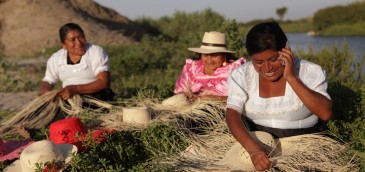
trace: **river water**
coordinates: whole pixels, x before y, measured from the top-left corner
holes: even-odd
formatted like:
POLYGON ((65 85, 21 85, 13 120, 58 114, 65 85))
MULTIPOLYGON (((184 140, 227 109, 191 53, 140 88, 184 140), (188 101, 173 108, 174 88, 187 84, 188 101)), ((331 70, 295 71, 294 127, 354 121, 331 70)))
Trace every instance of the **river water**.
POLYGON ((344 41, 347 42, 349 49, 354 53, 355 57, 355 59, 359 59, 365 57, 365 36, 313 36, 309 36, 305 33, 288 33, 287 35, 289 42, 291 48, 295 51, 296 47, 304 50, 307 51, 309 44, 315 50, 319 50, 323 48, 324 47, 331 47, 337 44, 339 48, 341 48, 343 44, 344 41))

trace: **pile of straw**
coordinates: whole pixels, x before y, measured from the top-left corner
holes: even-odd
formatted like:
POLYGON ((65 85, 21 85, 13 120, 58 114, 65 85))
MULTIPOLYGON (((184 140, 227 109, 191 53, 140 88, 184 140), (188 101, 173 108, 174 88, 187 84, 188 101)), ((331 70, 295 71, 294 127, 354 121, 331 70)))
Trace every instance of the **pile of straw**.
POLYGON ((148 107, 152 117, 151 123, 143 124, 129 124, 122 121, 123 114, 122 107, 115 107, 113 111, 106 115, 100 116, 99 120, 103 121, 101 125, 110 128, 117 130, 141 130, 145 128, 150 124, 159 122, 166 123, 173 125, 179 129, 191 129, 198 128, 204 131, 215 130, 220 128, 219 126, 223 125, 224 121, 224 115, 225 105, 220 102, 208 100, 197 101, 191 104, 182 106, 165 106, 158 102, 157 100, 145 98, 137 101, 127 102, 123 102, 128 106, 143 106, 148 107))
MULTIPOLYGON (((188 149, 177 156, 171 157, 168 163, 184 170, 195 171, 203 171, 207 170, 214 171, 226 171, 230 170, 220 162, 225 156, 228 150, 237 142, 228 131, 228 128, 225 122, 224 113, 225 105, 219 102, 207 100, 203 100, 195 103, 184 106, 164 106, 156 102, 144 99, 140 104, 149 107, 155 114, 154 121, 174 122, 181 125, 176 125, 177 129, 193 129, 188 127, 183 120, 192 120, 199 123, 204 123, 203 128, 204 132, 200 133, 194 133, 189 136, 191 145, 188 149)), ((289 139, 283 139, 281 144, 289 144, 293 145, 289 149, 282 152, 278 151, 273 152, 270 159, 275 162, 272 170, 287 171, 318 170, 321 171, 358 171, 360 160, 354 153, 348 151, 347 146, 327 136, 318 134, 310 134, 308 135, 296 136, 289 139)))
POLYGON ((277 152, 273 154, 271 160, 275 163, 275 167, 284 171, 351 171, 358 171, 360 166, 359 167, 360 160, 354 153, 350 152, 346 144, 341 143, 327 136, 319 134, 307 134, 305 135, 295 136, 288 138, 280 139, 281 144, 291 145, 285 150, 282 150, 282 152, 277 152))
MULTIPOLYGON (((229 171, 230 169, 221 162, 227 152, 236 142, 230 133, 225 122, 225 103, 209 100, 201 100, 186 105, 176 106, 169 106, 163 105, 158 101, 153 99, 145 98, 129 102, 124 102, 123 106, 145 106, 149 108, 152 118, 151 122, 144 124, 124 123, 122 120, 122 106, 116 106, 90 97, 82 96, 75 96, 66 103, 57 96, 55 90, 39 97, 30 103, 12 117, 1 121, 0 132, 0 136, 15 129, 15 126, 22 125, 28 128, 40 128, 49 124, 60 109, 71 116, 80 114, 84 109, 82 105, 86 102, 102 109, 108 109, 109 113, 98 116, 95 120, 101 121, 100 127, 104 127, 117 130, 143 130, 151 124, 159 122, 168 124, 174 127, 188 138, 190 146, 185 150, 178 154, 165 157, 159 163, 171 164, 180 170, 197 171, 229 171)), ((296 136, 287 141, 293 146, 284 152, 274 151, 271 155, 271 159, 274 163, 274 167, 272 171, 297 171, 306 170, 329 171, 357 171, 359 167, 359 159, 353 153, 349 152, 345 145, 328 137, 322 135, 312 134, 310 135, 296 136)), ((100 109, 93 109, 97 112, 100 109)), ((165 155, 163 151, 160 155, 165 155)))
POLYGON ((50 124, 60 110, 71 116, 75 116, 86 109, 82 105, 85 103, 92 105, 97 108, 92 109, 93 111, 97 111, 101 109, 112 109, 113 106, 109 103, 103 102, 88 96, 84 96, 76 95, 69 99, 65 103, 57 94, 57 90, 51 91, 43 95, 38 97, 29 103, 22 107, 22 109, 11 117, 7 119, 2 119, 0 126, 0 136, 10 133, 15 133, 19 126, 21 125, 29 129, 40 129, 50 124))
MULTIPOLYGON (((360 167, 361 159, 352 152, 350 152, 347 146, 326 136, 314 134, 310 134, 306 135, 291 137, 290 141, 293 145, 288 150, 282 151, 275 151, 270 154, 270 160, 275 163, 270 171, 335 171, 339 172, 346 171, 359 171, 360 167)), ((184 170, 193 171, 203 171, 207 170, 212 171, 228 171, 232 170, 222 162, 231 146, 235 145, 236 142, 234 138, 222 133, 204 138, 202 137, 198 138, 199 141, 204 143, 204 147, 196 144, 191 146, 193 150, 188 150, 182 153, 182 156, 174 158, 173 165, 180 167, 184 170)), ((230 157, 230 160, 234 161, 235 159, 244 157, 237 156, 235 157, 230 157)), ((246 171, 255 171, 253 167, 246 171)), ((243 152, 237 149, 236 152, 243 152)), ((242 167, 243 169, 247 169, 247 167, 242 167)), ((233 169, 239 171, 241 170, 233 169)))
MULTIPOLYGON (((190 140, 190 146, 179 154, 164 158, 160 163, 165 163, 174 166, 180 170, 195 171, 230 171, 229 167, 225 166, 222 162, 228 151, 236 142, 236 141, 229 132, 224 116, 225 105, 220 102, 208 100, 203 100, 195 102, 191 104, 180 106, 165 106, 157 101, 150 99, 141 99, 137 102, 129 103, 134 106, 148 106, 153 116, 151 123, 136 125, 126 124, 121 121, 122 111, 117 111, 112 114, 101 116, 102 125, 111 127, 117 130, 141 130, 156 122, 162 122, 167 123, 173 126, 178 130, 194 130, 194 126, 190 126, 189 123, 194 122, 202 125, 198 127, 204 131, 201 132, 184 132, 190 140)), ((289 139, 283 139, 283 142, 291 143, 290 149, 283 151, 275 151, 270 155, 274 165, 271 171, 301 171, 305 170, 320 171, 358 171, 360 160, 354 153, 348 152, 347 146, 335 140, 323 135, 314 134, 291 137, 289 139)))

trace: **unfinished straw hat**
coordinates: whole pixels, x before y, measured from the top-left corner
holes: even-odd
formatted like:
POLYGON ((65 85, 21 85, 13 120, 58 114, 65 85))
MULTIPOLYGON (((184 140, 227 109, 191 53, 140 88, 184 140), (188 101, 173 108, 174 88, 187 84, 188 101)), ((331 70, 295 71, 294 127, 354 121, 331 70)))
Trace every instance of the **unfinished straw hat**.
POLYGON ((45 163, 49 162, 62 161, 66 164, 71 161, 72 154, 77 152, 77 147, 71 144, 54 144, 53 142, 46 140, 35 142, 30 145, 24 149, 20 155, 20 159, 14 162, 8 166, 5 170, 7 172, 32 172, 37 170, 37 165, 45 165, 45 163))
POLYGON ((201 45, 199 48, 188 48, 188 50, 199 53, 203 54, 220 53, 234 53, 234 52, 227 49, 226 38, 225 34, 220 32, 214 31, 210 31, 212 32, 205 32, 203 38, 201 45))
POLYGON ((123 114, 123 122, 130 123, 147 123, 151 121, 151 116, 149 112, 148 108, 143 106, 144 107, 127 107, 123 108, 122 112, 123 114))
POLYGON ((187 98, 185 94, 181 93, 182 94, 177 94, 166 99, 162 101, 162 105, 169 106, 183 106, 188 104, 188 102, 187 98))
MULTIPOLYGON (((249 153, 237 142, 237 143, 233 145, 222 160, 221 163, 227 166, 232 170, 236 170, 247 171, 254 170, 254 167, 251 160, 249 153)), ((272 135, 266 132, 259 131, 255 131, 249 133, 254 140, 260 144, 266 149, 267 149, 267 152, 272 152, 273 149, 276 145, 275 140, 272 135)))

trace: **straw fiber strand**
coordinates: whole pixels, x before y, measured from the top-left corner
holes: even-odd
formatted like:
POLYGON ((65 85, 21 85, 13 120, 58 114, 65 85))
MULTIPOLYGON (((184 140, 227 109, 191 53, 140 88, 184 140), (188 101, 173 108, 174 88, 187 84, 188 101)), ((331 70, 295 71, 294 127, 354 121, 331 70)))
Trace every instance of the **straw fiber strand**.
POLYGON ((87 109, 90 110, 97 111, 100 109, 107 109, 112 108, 111 104, 95 99, 91 97, 87 96, 74 95, 72 98, 67 100, 67 103, 58 96, 57 95, 58 90, 54 90, 47 93, 38 97, 29 103, 25 106, 20 111, 15 114, 10 118, 1 120, 0 129, 0 136, 1 136, 9 132, 14 133, 18 126, 22 125, 26 128, 33 129, 40 129, 44 127, 50 123, 56 116, 60 109, 71 117, 78 114, 85 109, 82 105, 86 103, 92 104, 99 108, 93 109, 87 109))

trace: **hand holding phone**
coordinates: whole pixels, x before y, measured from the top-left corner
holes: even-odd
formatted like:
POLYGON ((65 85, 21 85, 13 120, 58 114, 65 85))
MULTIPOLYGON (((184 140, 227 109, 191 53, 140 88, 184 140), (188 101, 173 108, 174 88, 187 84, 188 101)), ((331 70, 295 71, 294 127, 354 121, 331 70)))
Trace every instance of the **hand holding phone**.
MULTIPOLYGON (((285 47, 289 49, 290 49, 289 44, 289 43, 287 40, 285 47)), ((280 61, 281 65, 285 66, 285 62, 286 61, 282 60, 280 61)), ((283 56, 281 55, 278 57, 280 58, 283 56)))

